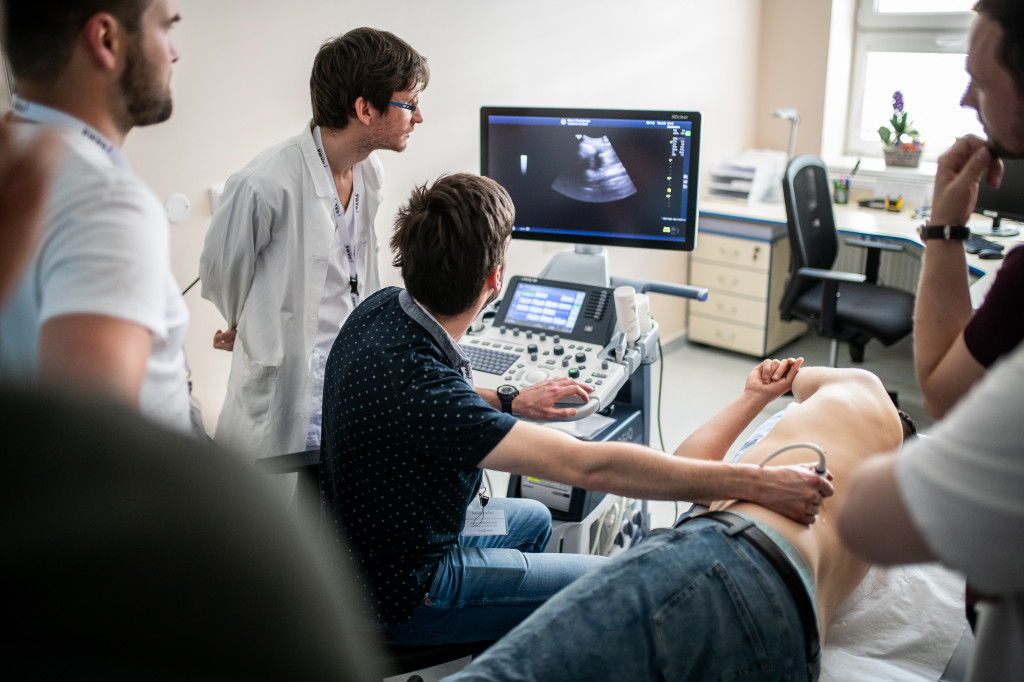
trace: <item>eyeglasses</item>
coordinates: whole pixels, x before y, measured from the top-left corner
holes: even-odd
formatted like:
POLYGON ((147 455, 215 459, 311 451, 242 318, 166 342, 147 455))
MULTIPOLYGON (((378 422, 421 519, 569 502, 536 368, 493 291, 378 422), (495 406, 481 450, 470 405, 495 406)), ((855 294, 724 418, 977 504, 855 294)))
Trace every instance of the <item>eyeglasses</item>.
POLYGON ((396 101, 390 101, 389 105, 404 109, 409 111, 415 114, 418 108, 417 104, 408 103, 396 101))

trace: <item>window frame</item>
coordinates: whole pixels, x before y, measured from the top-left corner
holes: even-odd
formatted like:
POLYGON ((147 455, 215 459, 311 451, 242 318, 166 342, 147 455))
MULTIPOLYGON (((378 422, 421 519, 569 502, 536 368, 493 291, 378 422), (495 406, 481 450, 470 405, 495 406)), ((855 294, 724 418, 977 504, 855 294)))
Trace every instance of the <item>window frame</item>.
MULTIPOLYGON (((906 52, 944 54, 966 53, 968 32, 974 17, 975 12, 907 13, 878 13, 876 0, 858 0, 851 71, 844 154, 855 156, 882 157, 881 146, 876 142, 864 142, 860 137, 868 55, 873 52, 906 52)), ((933 159, 943 150, 932 149, 926 146, 925 157, 933 159)))

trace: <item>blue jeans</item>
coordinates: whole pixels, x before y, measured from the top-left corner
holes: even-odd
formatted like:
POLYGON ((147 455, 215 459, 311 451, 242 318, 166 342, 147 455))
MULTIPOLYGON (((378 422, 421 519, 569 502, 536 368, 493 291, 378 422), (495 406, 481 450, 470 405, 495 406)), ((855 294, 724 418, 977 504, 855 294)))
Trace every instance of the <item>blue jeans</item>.
POLYGON ((729 529, 716 521, 697 518, 675 529, 658 529, 641 543, 561 592, 461 672, 444 679, 448 682, 499 681, 575 682, 579 680, 810 680, 811 676, 800 618, 793 598, 771 564, 744 537, 730 535, 729 529))
POLYGON ((590 555, 543 553, 551 534, 551 515, 547 507, 537 501, 517 498, 491 498, 487 509, 504 509, 508 535, 460 537, 460 547, 452 550, 441 560, 431 584, 427 600, 416 608, 410 620, 403 624, 387 627, 394 645, 429 645, 499 639, 557 592, 594 567, 606 564, 608 558, 590 555))

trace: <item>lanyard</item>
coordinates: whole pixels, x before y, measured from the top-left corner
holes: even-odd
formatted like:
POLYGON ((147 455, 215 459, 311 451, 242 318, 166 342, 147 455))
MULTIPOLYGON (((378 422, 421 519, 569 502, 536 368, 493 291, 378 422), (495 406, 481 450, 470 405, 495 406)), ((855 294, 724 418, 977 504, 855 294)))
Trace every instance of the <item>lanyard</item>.
POLYGON ((354 255, 355 228, 360 210, 360 197, 363 188, 361 167, 357 164, 353 169, 353 191, 351 207, 353 212, 352 220, 347 224, 348 230, 342 231, 342 209, 327 156, 324 150, 320 127, 316 125, 312 132, 319 156, 324 166, 334 202, 333 214, 336 230, 342 237, 344 250, 349 264, 349 282, 353 308, 359 304, 358 281, 358 273, 354 255))
POLYGON ((115 165, 129 171, 129 165, 120 150, 95 129, 76 118, 68 114, 53 108, 24 100, 15 95, 11 99, 13 113, 23 118, 36 123, 59 126, 76 132, 101 148, 111 159, 115 165))

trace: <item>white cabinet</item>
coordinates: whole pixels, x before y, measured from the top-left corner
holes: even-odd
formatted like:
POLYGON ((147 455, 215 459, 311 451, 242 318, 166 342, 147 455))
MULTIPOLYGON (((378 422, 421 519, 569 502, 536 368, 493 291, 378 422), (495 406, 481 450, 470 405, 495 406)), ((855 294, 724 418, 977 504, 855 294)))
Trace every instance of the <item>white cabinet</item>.
POLYGON ((765 357, 806 331, 806 325, 798 322, 781 322, 778 311, 790 262, 789 244, 785 224, 716 215, 701 214, 697 245, 690 258, 689 284, 709 289, 709 296, 705 302, 690 301, 687 324, 689 340, 760 357, 765 357))

